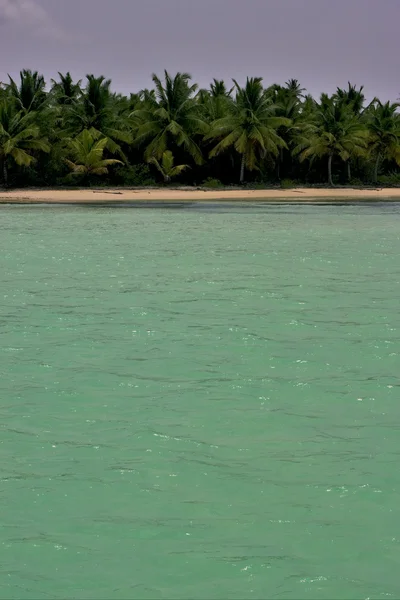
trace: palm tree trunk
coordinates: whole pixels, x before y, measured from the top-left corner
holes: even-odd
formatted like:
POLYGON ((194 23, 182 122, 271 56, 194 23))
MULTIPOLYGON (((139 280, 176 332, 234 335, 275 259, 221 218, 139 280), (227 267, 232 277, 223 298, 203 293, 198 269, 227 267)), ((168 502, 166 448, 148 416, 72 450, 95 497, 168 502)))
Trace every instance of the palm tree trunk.
POLYGON ((332 178, 332 162, 333 156, 331 153, 328 158, 328 182, 331 187, 335 186, 334 185, 332 178))
POLYGON ((7 187, 8 185, 8 173, 6 161, 6 158, 4 158, 3 161, 3 176, 4 186, 7 187))
POLYGON ((347 162, 347 177, 349 183, 351 180, 351 164, 349 159, 347 162))
POLYGON ((244 181, 245 167, 246 156, 244 152, 242 156, 240 175, 240 181, 241 185, 244 181))
POLYGON ((279 155, 277 161, 277 177, 279 181, 281 178, 281 169, 283 165, 283 148, 280 148, 279 151, 279 155))
POLYGON ((378 181, 379 167, 381 158, 380 154, 378 154, 375 165, 374 172, 374 183, 376 184, 378 181))

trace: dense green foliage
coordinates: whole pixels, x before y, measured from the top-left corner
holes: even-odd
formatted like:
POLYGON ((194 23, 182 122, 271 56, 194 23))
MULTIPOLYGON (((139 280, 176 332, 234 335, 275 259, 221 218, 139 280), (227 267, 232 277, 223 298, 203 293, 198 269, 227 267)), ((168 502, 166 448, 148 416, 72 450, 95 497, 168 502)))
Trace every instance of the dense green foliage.
POLYGON ((400 148, 400 105, 375 99, 367 105, 363 91, 350 84, 331 96, 323 94, 318 101, 306 94, 295 79, 283 85, 263 86, 261 78, 248 78, 243 87, 235 80, 231 89, 223 81, 213 80, 209 89, 199 89, 187 73, 172 76, 166 71, 162 79, 153 74, 154 89, 146 89, 128 97, 112 92, 110 80, 88 74, 85 84, 74 82, 70 74, 63 74, 47 88, 43 77, 38 73, 25 70, 20 73, 20 80, 0 85, 0 181, 2 185, 18 186, 107 185, 155 185, 173 180, 181 184, 215 187, 243 183, 260 186, 302 184, 399 184, 400 148))

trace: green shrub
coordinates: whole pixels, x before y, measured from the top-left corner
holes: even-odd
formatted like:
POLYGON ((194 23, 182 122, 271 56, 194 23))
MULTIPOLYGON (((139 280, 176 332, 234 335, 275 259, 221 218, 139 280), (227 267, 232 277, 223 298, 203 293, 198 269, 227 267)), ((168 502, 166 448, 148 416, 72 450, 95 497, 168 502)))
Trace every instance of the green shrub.
POLYGON ((393 172, 387 175, 383 175, 378 178, 378 183, 382 185, 395 186, 396 186, 400 185, 400 172, 393 172))
POLYGON ((138 187, 155 186, 156 182, 151 173, 150 167, 146 164, 136 164, 138 165, 124 166, 117 170, 115 177, 117 181, 118 185, 138 187))
POLYGON ((353 187, 362 187, 365 185, 361 179, 357 178, 351 178, 349 185, 353 187))
POLYGON ((290 179, 283 179, 281 182, 281 187, 284 189, 290 189, 296 187, 296 182, 290 179))
POLYGON ((205 187, 215 189, 224 187, 221 181, 217 179, 211 178, 207 178, 203 183, 202 185, 205 187))

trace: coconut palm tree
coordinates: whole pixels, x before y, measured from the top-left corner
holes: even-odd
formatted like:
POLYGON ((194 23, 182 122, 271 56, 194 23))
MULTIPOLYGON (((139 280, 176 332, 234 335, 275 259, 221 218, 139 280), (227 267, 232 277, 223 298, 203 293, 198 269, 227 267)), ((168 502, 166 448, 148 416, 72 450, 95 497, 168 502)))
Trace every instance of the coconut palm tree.
POLYGON ((222 97, 231 98, 233 92, 235 88, 233 86, 228 90, 224 81, 222 80, 218 80, 214 78, 210 86, 210 92, 211 96, 215 98, 222 97))
POLYGON ((7 87, 4 83, 0 81, 0 101, 5 98, 7 97, 7 87))
POLYGON ((112 154, 118 154, 126 163, 126 158, 120 143, 131 144, 132 138, 129 123, 119 111, 118 98, 113 95, 110 90, 111 80, 107 80, 102 76, 96 77, 90 73, 87 77, 87 84, 80 97, 79 102, 75 102, 65 107, 64 118, 64 128, 67 134, 76 136, 85 130, 90 131, 95 139, 102 137, 106 138, 106 147, 112 154))
POLYGON ((371 157, 375 159, 374 176, 374 181, 377 182, 380 164, 385 160, 395 160, 400 166, 400 115, 398 111, 400 104, 387 102, 384 104, 376 99, 368 112, 368 126, 370 134, 370 143, 369 148, 371 157))
POLYGON ((178 176, 185 170, 190 168, 187 164, 179 165, 174 166, 174 158, 172 152, 167 150, 163 154, 161 164, 159 162, 156 158, 152 157, 149 161, 149 163, 153 164, 162 175, 165 183, 169 183, 173 178, 178 176))
POLYGON ((210 153, 211 158, 232 147, 241 155, 240 182, 244 182, 245 169, 253 170, 258 168, 257 164, 259 160, 269 154, 275 157, 279 154, 279 148, 288 146, 276 131, 280 126, 290 126, 290 119, 276 116, 276 107, 265 93, 262 84, 262 78, 247 78, 245 87, 240 87, 236 80, 233 80, 236 91, 236 99, 230 103, 228 114, 212 123, 210 131, 205 139, 213 139, 219 141, 210 153))
POLYGON ((107 139, 103 137, 99 139, 94 135, 92 131, 84 130, 80 135, 69 143, 69 152, 74 161, 68 159, 64 160, 71 170, 72 174, 87 178, 92 175, 104 175, 108 174, 108 167, 118 164, 123 164, 120 160, 114 159, 104 159, 103 155, 107 145, 107 139))
POLYGON ((293 147, 296 137, 301 133, 306 134, 309 128, 310 120, 304 117, 303 112, 303 104, 302 100, 304 90, 296 79, 290 79, 282 86, 276 84, 267 89, 264 93, 269 97, 276 108, 276 116, 289 119, 290 125, 281 126, 278 130, 278 133, 286 143, 287 148, 281 146, 279 149, 279 155, 276 160, 277 176, 280 180, 283 164, 288 162, 290 158, 289 148, 293 147))
POLYGON ((81 92, 81 79, 75 84, 70 73, 68 72, 64 75, 59 72, 58 74, 60 79, 59 81, 51 80, 52 84, 51 93, 55 100, 58 105, 63 106, 74 104, 77 100, 81 92))
POLYGON ((14 80, 9 76, 9 82, 8 86, 11 98, 13 99, 16 104, 18 110, 26 112, 32 111, 36 112, 42 109, 47 99, 47 95, 45 91, 45 78, 36 71, 34 73, 30 70, 22 70, 20 73, 20 85, 18 86, 14 80))
POLYGON ((232 93, 234 88, 228 90, 224 81, 214 79, 210 86, 210 90, 204 89, 199 91, 197 98, 200 105, 203 117, 207 123, 211 123, 225 116, 229 110, 230 105, 232 101, 232 93))
POLYGON ((359 156, 366 153, 368 132, 366 128, 343 103, 337 101, 334 96, 330 97, 322 93, 320 103, 316 105, 316 122, 306 136, 299 136, 298 142, 293 152, 295 156, 299 155, 301 161, 318 158, 327 157, 328 179, 329 185, 333 186, 332 169, 333 158, 337 156, 346 162, 353 156, 359 156))
POLYGON ((304 97, 305 88, 302 88, 298 80, 296 79, 289 79, 289 80, 285 82, 285 89, 295 97, 300 98, 304 97))
MULTIPOLYGON (((348 89, 343 89, 338 87, 336 92, 334 95, 335 101, 348 109, 353 115, 355 119, 364 119, 364 115, 368 107, 365 107, 365 96, 363 92, 364 86, 361 86, 358 90, 356 86, 348 82, 348 89)), ((349 182, 351 179, 351 157, 346 161, 347 169, 347 176, 349 182)))
POLYGON ((15 106, 6 100, 0 101, 0 162, 2 166, 3 183, 7 186, 8 182, 8 165, 10 158, 19 166, 29 166, 34 162, 35 158, 31 152, 37 151, 50 152, 50 146, 47 140, 41 136, 40 128, 35 123, 35 113, 30 113, 26 114, 23 110, 16 111, 15 106))
POLYGON ((146 144, 144 155, 146 161, 150 161, 151 157, 161 161, 164 152, 174 146, 182 148, 197 164, 202 164, 203 160, 202 153, 195 139, 196 135, 206 133, 208 127, 202 115, 201 110, 195 96, 197 85, 191 83, 191 76, 186 73, 177 73, 173 79, 166 70, 164 84, 156 75, 152 75, 155 86, 155 94, 143 91, 143 106, 135 111, 131 115, 137 126, 135 144, 139 145, 146 144))
POLYGON ((364 109, 365 100, 365 96, 363 92, 365 86, 361 86, 359 89, 354 85, 348 82, 348 89, 343 89, 338 87, 336 92, 334 95, 335 100, 340 104, 342 104, 350 108, 354 115, 359 116, 361 115, 364 109))

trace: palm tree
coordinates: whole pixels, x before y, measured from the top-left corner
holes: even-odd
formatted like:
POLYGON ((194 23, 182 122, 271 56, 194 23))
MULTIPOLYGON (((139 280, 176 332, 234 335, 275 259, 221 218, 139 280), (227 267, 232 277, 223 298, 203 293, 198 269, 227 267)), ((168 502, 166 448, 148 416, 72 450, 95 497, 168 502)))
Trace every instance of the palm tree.
POLYGON ((364 107, 365 100, 365 96, 363 92, 364 86, 361 86, 357 91, 357 87, 348 82, 348 89, 343 89, 338 87, 336 92, 334 95, 335 100, 340 104, 342 104, 350 108, 354 115, 359 116, 362 114, 364 107))
POLYGON ((65 161, 70 168, 73 174, 87 178, 92 175, 104 175, 108 174, 108 167, 117 164, 122 164, 122 162, 116 159, 104 159, 103 156, 107 143, 107 139, 103 137, 99 139, 89 130, 84 130, 80 135, 69 143, 69 150, 74 161, 67 159, 65 161))
POLYGON ((276 108, 276 116, 282 117, 290 120, 290 126, 282 126, 278 129, 278 133, 286 143, 287 148, 281 146, 279 149, 279 156, 276 162, 278 180, 281 178, 281 172, 285 157, 285 154, 290 156, 288 150, 293 144, 296 136, 301 133, 305 134, 310 125, 310 119, 303 119, 303 105, 302 100, 304 90, 296 79, 290 79, 282 86, 276 84, 267 89, 265 93, 269 97, 276 108))
POLYGON ((342 102, 337 102, 335 96, 329 97, 325 94, 322 94, 320 103, 316 107, 316 124, 312 127, 311 135, 299 136, 298 142, 293 153, 300 156, 300 160, 328 157, 328 181, 330 186, 334 185, 332 177, 332 162, 335 155, 347 162, 352 156, 359 156, 365 154, 367 143, 367 137, 368 133, 365 127, 342 102))
POLYGON ((174 166, 174 158, 171 151, 165 151, 163 154, 161 164, 159 162, 156 158, 152 157, 149 162, 154 165, 164 178, 164 183, 169 183, 172 178, 179 176, 182 172, 190 167, 186 164, 174 166))
POLYGON ((98 77, 88 74, 87 79, 87 84, 81 95, 79 102, 75 102, 65 107, 65 119, 64 128, 68 135, 78 135, 85 130, 89 130, 96 139, 100 137, 106 138, 106 148, 113 154, 117 153, 126 163, 126 158, 121 146, 121 142, 128 144, 132 142, 132 137, 127 120, 120 114, 118 100, 110 91, 111 80, 107 80, 102 76, 98 77))
POLYGON ((206 133, 208 127, 202 116, 200 107, 194 96, 198 86, 191 83, 191 76, 186 73, 178 73, 173 79, 166 70, 164 84, 156 75, 152 75, 155 86, 155 95, 144 90, 142 106, 131 114, 137 125, 136 138, 136 145, 147 144, 144 155, 146 161, 150 161, 152 157, 160 161, 166 150, 173 146, 182 147, 188 155, 192 157, 196 164, 202 164, 203 160, 201 151, 195 140, 196 135, 206 133))
POLYGON ((64 76, 61 72, 58 73, 60 80, 58 82, 53 79, 51 80, 52 84, 51 93, 55 99, 57 104, 62 106, 74 104, 77 100, 81 92, 81 79, 76 83, 74 83, 71 75, 68 71, 64 76))
POLYGON ((285 82, 285 87, 292 96, 301 99, 299 98, 304 98, 304 92, 307 90, 304 88, 302 88, 300 82, 296 79, 289 79, 289 80, 285 82))
POLYGON ((7 97, 7 87, 4 83, 0 81, 0 100, 7 97))
POLYGON ((29 167, 35 159, 31 152, 36 151, 50 152, 50 147, 47 140, 41 136, 40 128, 35 123, 35 113, 25 113, 21 110, 17 112, 11 103, 3 100, 0 104, 0 162, 2 166, 3 180, 6 187, 8 183, 8 163, 11 158, 17 165, 29 167))
POLYGON ((47 98, 47 95, 45 91, 45 78, 36 71, 32 72, 31 70, 22 70, 20 73, 20 85, 18 86, 14 80, 9 76, 10 81, 8 86, 11 96, 15 102, 18 110, 21 110, 26 112, 33 111, 37 111, 43 108, 47 98))
POLYGON ((370 134, 370 155, 375 158, 374 177, 375 184, 378 178, 379 168, 383 160, 395 160, 400 166, 400 115, 398 111, 400 104, 387 102, 383 105, 379 100, 375 100, 373 105, 368 112, 368 126, 370 134))
MULTIPOLYGON (((348 89, 343 89, 338 87, 336 92, 334 95, 335 101, 348 109, 353 115, 355 119, 363 119, 366 108, 365 107, 365 96, 363 92, 364 86, 361 86, 359 89, 348 81, 348 89)), ((351 157, 346 161, 347 169, 347 176, 349 182, 351 179, 351 157)))
POLYGON ((224 81, 213 79, 209 90, 203 89, 199 91, 197 97, 205 122, 211 123, 225 116, 229 109, 230 104, 232 101, 232 93, 234 88, 228 90, 224 81))
POLYGON ((235 88, 233 87, 228 90, 224 81, 222 80, 218 80, 214 78, 212 83, 210 85, 210 93, 213 98, 223 97, 227 98, 231 98, 233 92, 235 88))
POLYGON ((279 148, 288 146, 276 131, 281 126, 290 126, 290 119, 276 116, 276 107, 264 92, 262 85, 262 78, 247 78, 246 84, 243 88, 233 79, 236 91, 236 99, 230 103, 228 114, 212 123, 210 133, 204 138, 220 140, 210 153, 211 158, 233 146, 241 156, 240 183, 244 182, 245 167, 249 170, 257 169, 258 160, 269 154, 275 157, 279 154, 279 148))

